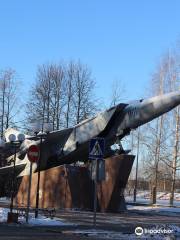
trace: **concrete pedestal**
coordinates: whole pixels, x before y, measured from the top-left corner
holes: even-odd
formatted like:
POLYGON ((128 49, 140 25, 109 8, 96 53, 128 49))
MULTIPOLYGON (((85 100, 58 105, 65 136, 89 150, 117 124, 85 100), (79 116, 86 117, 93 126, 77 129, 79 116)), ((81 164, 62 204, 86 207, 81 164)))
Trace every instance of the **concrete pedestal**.
MULTIPOLYGON (((93 209, 93 182, 90 177, 90 173, 88 168, 84 166, 83 167, 66 165, 53 168, 43 171, 41 171, 39 199, 39 208, 61 208, 91 210, 93 209)), ((134 159, 134 155, 118 155, 105 159, 106 180, 98 184, 98 207, 99 211, 105 212, 107 211, 112 212, 116 212, 120 211, 125 210, 125 204, 123 194, 124 189, 126 185, 132 166, 134 159)), ((23 177, 15 200, 15 204, 19 206, 27 206, 27 197, 29 176, 23 177)), ((30 202, 30 207, 35 208, 36 198, 37 173, 32 175, 32 184, 30 202)))

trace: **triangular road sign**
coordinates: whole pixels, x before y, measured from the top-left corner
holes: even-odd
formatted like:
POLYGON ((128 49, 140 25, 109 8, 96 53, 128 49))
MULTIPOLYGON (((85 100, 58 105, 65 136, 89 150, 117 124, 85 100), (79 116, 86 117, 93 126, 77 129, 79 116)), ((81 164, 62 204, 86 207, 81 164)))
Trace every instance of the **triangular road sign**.
POLYGON ((98 156, 101 155, 99 156, 103 155, 101 148, 98 141, 96 141, 93 148, 90 153, 90 155, 98 156))
POLYGON ((89 157, 93 159, 99 159, 97 158, 101 159, 103 158, 105 147, 104 138, 94 138, 90 140, 89 151, 89 157))

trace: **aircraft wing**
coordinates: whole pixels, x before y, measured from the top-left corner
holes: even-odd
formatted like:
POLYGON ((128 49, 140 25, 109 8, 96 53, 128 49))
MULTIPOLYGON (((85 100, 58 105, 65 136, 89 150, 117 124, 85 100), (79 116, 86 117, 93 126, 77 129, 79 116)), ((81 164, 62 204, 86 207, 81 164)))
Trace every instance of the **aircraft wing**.
POLYGON ((46 139, 47 142, 58 143, 60 147, 63 147, 65 143, 70 135, 73 129, 74 128, 66 128, 66 129, 55 131, 50 132, 47 136, 46 139))
POLYGON ((77 149, 77 145, 82 144, 88 141, 92 138, 96 137, 103 133, 107 128, 115 117, 116 117, 116 113, 123 111, 123 109, 128 105, 123 103, 109 109, 106 111, 100 113, 96 116, 90 119, 84 120, 86 121, 81 122, 73 128, 73 130, 66 142, 64 147, 63 150, 65 154, 68 154, 73 151, 77 149))

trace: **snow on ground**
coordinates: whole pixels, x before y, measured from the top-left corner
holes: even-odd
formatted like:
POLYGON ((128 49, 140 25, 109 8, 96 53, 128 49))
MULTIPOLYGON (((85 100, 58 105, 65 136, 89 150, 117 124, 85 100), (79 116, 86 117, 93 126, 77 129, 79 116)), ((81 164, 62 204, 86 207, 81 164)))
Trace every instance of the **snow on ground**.
MULTIPOLYGON (((155 239, 159 240, 164 239, 174 239, 173 236, 177 237, 177 239, 180 239, 180 227, 178 226, 169 224, 165 225, 161 224, 162 225, 155 225, 157 226, 148 230, 153 231, 155 231, 160 229, 171 230, 172 230, 172 234, 166 234, 156 233, 150 234, 152 233, 146 233, 142 235, 141 234, 141 239, 155 239), (169 237, 171 236, 172 238, 169 237)), ((127 205, 127 209, 130 210, 136 210, 146 212, 153 212, 158 213, 162 215, 167 215, 172 216, 170 215, 180 216, 180 208, 178 207, 171 207, 163 206, 165 207, 159 206, 141 206, 131 205, 127 205)), ((144 232, 146 231, 144 228, 144 232)), ((179 222, 180 224, 180 221, 179 222)))
POLYGON ((165 212, 170 213, 175 213, 180 214, 180 208, 172 207, 165 207, 167 206, 163 207, 154 205, 156 206, 141 206, 131 205, 127 205, 127 209, 130 210, 151 211, 165 212))
MULTIPOLYGON (((149 204, 151 203, 150 196, 150 192, 148 191, 138 191, 137 194, 136 198, 136 202, 139 203, 149 204)), ((164 205, 168 206, 169 204, 170 193, 162 192, 158 192, 157 195, 157 204, 164 205)), ((174 196, 174 206, 180 207, 180 193, 175 193, 174 196)), ((128 195, 127 193, 125 196, 126 201, 129 202, 133 202, 133 194, 128 195)))
MULTIPOLYGON (((37 219, 35 217, 34 219, 34 214, 30 214, 29 216, 29 220, 28 222, 31 226, 34 225, 52 226, 58 226, 71 225, 62 221, 64 220, 57 218, 53 218, 53 219, 45 217, 46 216, 39 215, 37 219)), ((20 217, 18 218, 20 223, 22 224, 26 223, 26 221, 24 217, 20 217)))
MULTIPOLYGON (((38 218, 36 219, 34 218, 34 214, 30 213, 29 216, 29 225, 41 225, 56 226, 69 225, 73 225, 71 224, 65 223, 62 219, 56 218, 50 219, 52 218, 48 218, 39 214, 38 218)), ((4 208, 0 208, 0 222, 7 222, 7 217, 9 210, 10 209, 4 208)), ((19 223, 24 224, 26 223, 26 220, 24 216, 19 216, 18 219, 19 223)))
MULTIPOLYGON (((68 232, 72 234, 83 235, 94 238, 99 239, 109 240, 110 239, 117 240, 121 239, 123 240, 127 239, 131 240, 138 239, 146 239, 165 240, 176 239, 180 238, 180 227, 179 227, 175 225, 164 225, 160 224, 162 225, 157 225, 156 227, 149 229, 143 229, 143 234, 140 236, 138 236, 134 233, 130 234, 126 234, 121 232, 113 231, 108 231, 95 229, 81 230, 76 229, 71 231, 66 230, 62 231, 67 234, 68 232), (158 229, 162 230, 160 229, 170 230, 171 232, 167 234, 161 233, 157 233, 158 229), (152 232, 146 232, 147 230, 152 232)), ((46 217, 39 214, 38 220, 34 218, 34 214, 30 213, 29 218, 29 226, 36 225, 49 225, 53 226, 72 225, 70 224, 65 222, 61 219, 56 219, 58 218, 51 219, 46 217)), ((7 215, 9 211, 9 209, 5 208, 0 208, 0 222, 6 222, 7 220, 7 215)), ((128 206, 128 209, 130 209, 147 210, 147 208, 150 212, 155 207, 133 206, 128 206)), ((159 211, 168 210, 179 212, 180 212, 180 208, 171 208, 163 207, 165 208, 160 207, 156 207, 159 211)), ((25 224, 26 222, 24 217, 19 217, 19 220, 21 224, 25 224)))
POLYGON ((7 216, 9 209, 5 208, 0 208, 0 222, 4 222, 7 221, 7 216))
POLYGON ((6 202, 4 203, 10 202, 10 199, 5 197, 1 197, 3 198, 0 198, 0 202, 6 202))
MULTIPOLYGON (((151 204, 151 203, 150 199, 148 199, 137 197, 136 200, 137 203, 146 204, 151 204)), ((162 205, 169 206, 169 200, 165 200, 157 199, 157 204, 162 205)), ((133 202, 133 197, 126 196, 125 198, 126 202, 130 202, 129 203, 133 202)), ((174 201, 174 206, 176 207, 180 207, 180 201, 174 201)))

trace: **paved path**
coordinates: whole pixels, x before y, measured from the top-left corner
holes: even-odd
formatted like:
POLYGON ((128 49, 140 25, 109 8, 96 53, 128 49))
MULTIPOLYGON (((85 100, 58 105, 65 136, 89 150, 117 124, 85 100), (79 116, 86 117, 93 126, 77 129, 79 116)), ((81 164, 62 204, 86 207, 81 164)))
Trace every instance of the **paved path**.
MULTIPOLYGON (((125 230, 123 231, 130 233, 134 233, 134 231, 135 227, 140 226, 148 227, 163 224, 174 224, 180 227, 180 216, 177 214, 173 216, 165 215, 165 212, 162 216, 160 213, 153 213, 138 211, 133 211, 128 211, 125 213, 118 214, 106 213, 97 213, 97 218, 96 222, 97 228, 104 229, 114 230, 119 231, 119 229, 125 230)), ((56 213, 56 216, 63 219, 84 227, 86 226, 93 227, 93 213, 89 212, 85 212, 75 211, 74 212, 70 211, 62 212, 60 211, 56 213)))
MULTIPOLYGON (((56 211, 56 218, 57 218, 73 225, 61 226, 30 226, 19 224, 18 225, 10 224, 8 225, 4 223, 0 224, 0 240, 53 240, 57 239, 72 240, 87 240, 102 239, 99 233, 99 237, 90 235, 86 232, 82 233, 78 233, 77 230, 84 231, 93 229, 93 213, 89 212, 75 211, 56 211)), ((173 224, 180 227, 180 220, 179 216, 172 216, 156 214, 152 213, 133 211, 128 211, 125 213, 120 214, 102 213, 97 213, 97 225, 96 229, 99 231, 112 231, 116 234, 124 233, 127 240, 129 235, 130 234, 134 233, 135 227, 140 226, 150 228, 153 226, 156 226, 160 224, 173 224)), ((107 239, 122 239, 118 237, 114 238, 112 234, 112 238, 107 239)))

